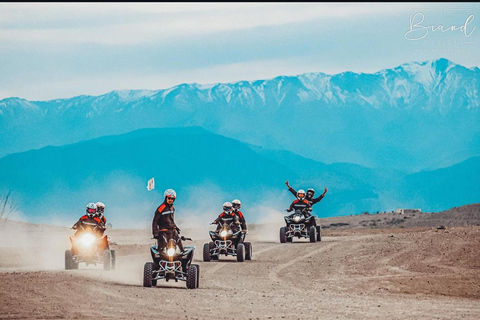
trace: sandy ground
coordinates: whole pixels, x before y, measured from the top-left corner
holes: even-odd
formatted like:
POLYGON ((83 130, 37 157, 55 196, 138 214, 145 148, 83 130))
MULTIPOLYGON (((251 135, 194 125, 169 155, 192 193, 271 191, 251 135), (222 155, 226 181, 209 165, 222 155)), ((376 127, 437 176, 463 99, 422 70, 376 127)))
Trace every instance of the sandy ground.
POLYGON ((101 266, 80 266, 79 270, 64 270, 64 250, 69 248, 68 236, 74 232, 62 228, 13 223, 0 230, 0 319, 148 319, 152 318, 177 319, 426 319, 480 319, 480 226, 451 227, 441 230, 434 228, 344 229, 340 230, 326 229, 321 242, 311 243, 304 239, 284 244, 279 243, 277 227, 258 226, 248 234, 247 239, 253 243, 253 260, 239 263, 232 257, 210 262, 202 262, 202 248, 208 237, 206 229, 185 230, 181 233, 195 240, 185 245, 196 245, 194 260, 200 265, 200 289, 188 290, 184 282, 159 282, 157 287, 147 288, 142 287, 143 265, 150 260, 149 247, 152 242, 149 230, 110 230, 109 234, 116 244, 111 247, 117 251, 117 268, 113 271, 104 271, 101 266))

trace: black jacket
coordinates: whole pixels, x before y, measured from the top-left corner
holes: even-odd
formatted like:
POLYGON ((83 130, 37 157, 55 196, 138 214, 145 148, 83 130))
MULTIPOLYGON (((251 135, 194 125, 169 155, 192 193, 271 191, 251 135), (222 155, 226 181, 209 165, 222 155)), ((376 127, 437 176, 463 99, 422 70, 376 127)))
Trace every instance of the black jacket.
POLYGON ((239 210, 235 211, 235 210, 233 211, 234 213, 238 218, 241 224, 242 230, 247 230, 247 227, 245 218, 242 212, 239 210))
POLYGON ((169 205, 165 202, 159 206, 155 212, 152 224, 152 232, 154 236, 157 236, 161 229, 170 229, 168 230, 178 229, 174 221, 174 215, 175 209, 173 204, 169 205))

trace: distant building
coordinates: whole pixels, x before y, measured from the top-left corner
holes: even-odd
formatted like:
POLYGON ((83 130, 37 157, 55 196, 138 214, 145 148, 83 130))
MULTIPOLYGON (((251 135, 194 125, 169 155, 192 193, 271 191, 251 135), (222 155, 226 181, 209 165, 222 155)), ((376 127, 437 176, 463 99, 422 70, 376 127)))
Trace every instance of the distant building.
POLYGON ((396 209, 396 211, 395 212, 399 214, 408 214, 417 213, 421 213, 421 209, 405 209, 401 208, 403 209, 396 209))

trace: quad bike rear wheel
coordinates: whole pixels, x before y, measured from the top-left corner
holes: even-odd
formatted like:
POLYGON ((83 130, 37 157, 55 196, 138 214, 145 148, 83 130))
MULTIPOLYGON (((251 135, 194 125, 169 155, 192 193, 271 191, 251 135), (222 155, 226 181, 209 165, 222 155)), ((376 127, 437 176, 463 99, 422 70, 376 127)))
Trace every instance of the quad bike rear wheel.
POLYGON ((316 242, 316 230, 315 226, 311 226, 309 230, 310 242, 316 242))
POLYGON ((319 243, 321 240, 321 226, 316 226, 317 232, 317 239, 316 239, 319 243))
POLYGON ((251 260, 253 255, 252 246, 253 245, 249 242, 244 242, 245 248, 245 260, 251 260))

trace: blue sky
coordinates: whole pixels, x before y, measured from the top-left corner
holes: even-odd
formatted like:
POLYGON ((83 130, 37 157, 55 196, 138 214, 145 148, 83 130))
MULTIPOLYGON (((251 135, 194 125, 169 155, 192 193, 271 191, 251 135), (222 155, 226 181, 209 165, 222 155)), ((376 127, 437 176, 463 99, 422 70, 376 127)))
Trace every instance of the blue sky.
POLYGON ((163 89, 182 83, 199 83, 203 84, 272 78, 281 75, 296 75, 309 72, 320 72, 332 74, 348 71, 372 73, 387 68, 392 68, 407 62, 431 60, 443 57, 468 67, 480 66, 480 27, 480 3, 281 3, 153 3, 0 3, 0 98, 19 97, 31 100, 46 100, 84 95, 99 95, 113 90, 134 89, 163 89), (407 39, 406 34, 412 27, 410 22, 413 17, 416 31, 409 34, 415 40, 407 39))

